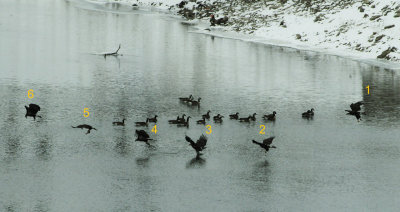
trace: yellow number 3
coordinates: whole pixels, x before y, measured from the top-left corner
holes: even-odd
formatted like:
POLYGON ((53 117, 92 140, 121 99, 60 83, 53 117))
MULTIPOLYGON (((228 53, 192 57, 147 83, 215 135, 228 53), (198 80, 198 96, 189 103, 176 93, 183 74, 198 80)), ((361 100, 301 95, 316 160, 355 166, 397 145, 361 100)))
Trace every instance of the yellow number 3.
POLYGON ((205 132, 208 134, 211 134, 212 132, 212 130, 211 125, 207 125, 206 128, 209 130, 205 132))
POLYGON ((265 125, 260 125, 261 131, 258 133, 262 134, 265 134, 265 125))
POLYGON ((84 115, 83 113, 84 117, 89 117, 90 114, 88 110, 90 109, 88 108, 84 108, 84 115))
POLYGON ((34 97, 33 90, 31 89, 29 90, 28 91, 28 98, 32 99, 34 97))

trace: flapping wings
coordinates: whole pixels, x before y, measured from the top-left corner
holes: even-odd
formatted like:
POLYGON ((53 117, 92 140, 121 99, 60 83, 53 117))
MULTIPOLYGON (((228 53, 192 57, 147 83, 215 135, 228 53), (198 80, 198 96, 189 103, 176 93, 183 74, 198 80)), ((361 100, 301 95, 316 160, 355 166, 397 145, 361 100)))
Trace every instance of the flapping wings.
POLYGON ((196 145, 202 148, 204 148, 206 145, 208 139, 205 135, 201 135, 199 139, 197 140, 196 145))
POLYGON ((187 141, 192 145, 196 144, 194 142, 190 137, 186 136, 185 137, 186 141, 187 141))
POLYGON ((263 140, 263 144, 266 145, 271 145, 273 140, 274 140, 275 137, 273 136, 271 137, 270 137, 266 139, 263 140))

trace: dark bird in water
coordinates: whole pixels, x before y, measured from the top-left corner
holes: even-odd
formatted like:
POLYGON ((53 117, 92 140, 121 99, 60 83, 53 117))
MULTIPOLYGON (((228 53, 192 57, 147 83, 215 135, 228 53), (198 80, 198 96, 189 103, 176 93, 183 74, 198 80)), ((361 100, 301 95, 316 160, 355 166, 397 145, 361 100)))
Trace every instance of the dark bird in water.
POLYGON ((257 144, 262 148, 266 150, 266 152, 269 151, 270 148, 276 148, 276 147, 271 145, 273 140, 274 140, 275 137, 273 136, 271 137, 270 137, 266 139, 263 140, 263 143, 258 142, 254 140, 251 141, 256 144, 257 144))
POLYGON ((132 4, 132 7, 138 7, 138 4, 134 4, 136 3, 132 4))
POLYGON ((29 108, 28 106, 25 106, 26 110, 26 113, 25 118, 27 118, 29 116, 33 117, 35 121, 36 117, 36 116, 40 118, 42 117, 37 115, 38 111, 40 111, 40 107, 38 105, 34 104, 29 104, 29 108))
POLYGON ((251 117, 251 120, 254 121, 256 120, 255 116, 258 114, 254 113, 251 117))
POLYGON ((198 98, 197 102, 196 100, 191 100, 187 102, 191 103, 192 106, 200 106, 200 102, 201 98, 198 98))
POLYGON ((307 111, 303 113, 302 112, 302 117, 305 118, 312 118, 314 115, 314 108, 310 108, 312 109, 307 111))
POLYGON ((216 114, 218 115, 213 117, 214 122, 222 122, 223 120, 221 119, 225 117, 219 114, 216 114))
POLYGON ((88 130, 86 134, 89 134, 91 130, 96 130, 97 132, 97 129, 89 125, 85 124, 81 125, 79 125, 75 127, 73 125, 72 128, 89 129, 88 130))
POLYGON ((189 97, 180 97, 179 100, 185 102, 187 102, 193 100, 193 97, 191 93, 189 97))
POLYGON ((202 115, 202 118, 207 119, 209 120, 210 118, 210 112, 212 111, 208 110, 207 113, 202 115))
POLYGON ((151 122, 156 123, 157 121, 157 117, 159 116, 155 115, 154 118, 149 118, 149 122, 151 122))
POLYGON ((146 122, 135 122, 136 126, 148 126, 149 119, 147 117, 146 122))
POLYGON ((358 101, 360 102, 352 103, 350 106, 351 110, 345 110, 347 113, 347 115, 352 115, 356 117, 357 121, 360 121, 361 119, 361 115, 360 111, 361 109, 361 105, 363 105, 363 102, 362 101, 358 101))
POLYGON ((250 115, 246 118, 239 118, 239 121, 242 122, 250 122, 250 121, 252 118, 252 116, 250 115))
POLYGON ((187 115, 183 114, 181 119, 178 115, 176 120, 169 120, 168 122, 171 124, 177 124, 182 123, 186 120, 183 118, 187 115))
POLYGON ((125 126, 125 120, 127 119, 123 119, 122 122, 118 122, 117 120, 117 122, 113 122, 113 125, 120 126, 125 126))
POLYGON ((229 115, 230 119, 234 119, 238 120, 239 118, 238 114, 239 116, 239 112, 237 112, 234 114, 229 115))
POLYGON ((274 110, 272 114, 265 115, 262 117, 266 120, 275 121, 276 117, 276 113, 274 110))
POLYGON ((225 16, 225 17, 217 19, 216 20, 214 15, 212 15, 211 14, 210 19, 211 26, 220 25, 225 25, 227 23, 228 19, 229 18, 225 16))
POLYGON ((202 119, 197 121, 197 124, 203 124, 204 125, 206 123, 205 118, 204 116, 202 119))
POLYGON ((189 127, 189 120, 191 117, 192 116, 188 116, 186 121, 185 121, 178 123, 178 126, 181 127, 189 127))
POLYGON ((358 101, 360 102, 352 103, 350 106, 351 110, 354 111, 360 111, 361 109, 361 105, 363 105, 363 102, 362 101, 358 101))
POLYGON ((151 137, 147 134, 147 132, 143 130, 136 130, 137 137, 135 141, 140 141, 144 142, 148 145, 151 145, 147 142, 150 140, 154 140, 149 138, 151 137))
POLYGON ((208 140, 206 136, 205 135, 201 135, 199 139, 198 139, 196 143, 189 137, 187 136, 185 136, 186 141, 189 142, 193 149, 196 151, 198 157, 201 153, 200 152, 206 148, 207 140, 208 140))

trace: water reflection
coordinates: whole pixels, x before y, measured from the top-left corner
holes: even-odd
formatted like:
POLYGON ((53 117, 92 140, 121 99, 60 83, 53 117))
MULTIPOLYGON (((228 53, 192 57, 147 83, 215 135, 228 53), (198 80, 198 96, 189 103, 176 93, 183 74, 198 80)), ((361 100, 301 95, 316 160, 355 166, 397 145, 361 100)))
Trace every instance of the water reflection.
POLYGON ((50 159, 51 159, 51 155, 52 147, 51 139, 49 139, 49 135, 43 135, 38 138, 39 140, 36 145, 35 148, 35 153, 37 157, 41 160, 45 160, 46 161, 50 159))
POLYGON ((186 164, 186 168, 201 168, 205 166, 206 164, 206 160, 199 156, 197 156, 193 158, 186 164))

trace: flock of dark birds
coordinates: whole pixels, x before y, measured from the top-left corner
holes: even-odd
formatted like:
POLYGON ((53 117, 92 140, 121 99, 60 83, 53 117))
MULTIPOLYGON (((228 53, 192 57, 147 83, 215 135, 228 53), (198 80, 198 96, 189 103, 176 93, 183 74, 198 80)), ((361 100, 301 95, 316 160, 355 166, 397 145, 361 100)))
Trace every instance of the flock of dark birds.
MULTIPOLYGON (((189 137, 185 135, 185 140, 190 143, 190 145, 196 152, 198 157, 205 148, 208 140, 205 135, 201 135, 199 139, 195 142, 189 137)), ((363 102, 359 101, 350 105, 350 110, 345 110, 347 113, 347 115, 351 115, 356 117, 357 121, 361 121, 361 114, 366 114, 360 112, 363 102)), ((179 127, 189 127, 189 124, 191 116, 186 117, 185 113, 181 117, 177 115, 177 118, 172 120, 168 120, 168 123, 177 125, 179 127)), ((25 118, 32 117, 36 120, 36 117, 43 118, 37 114, 40 110, 40 106, 33 104, 29 104, 29 107, 25 105, 26 111, 25 118)), ((232 120, 237 120, 240 122, 250 122, 256 120, 256 113, 253 114, 246 117, 239 117, 239 113, 237 112, 228 116, 232 120)), ((275 137, 270 137, 265 139, 261 142, 263 143, 252 140, 253 143, 258 145, 262 148, 267 152, 271 148, 277 148, 271 145, 275 137)), ((149 145, 148 141, 152 140, 149 135, 145 130, 136 130, 135 132, 137 136, 136 141, 140 141, 145 143, 149 145)), ((189 106, 195 106, 199 107, 201 98, 196 99, 191 95, 188 97, 183 97, 178 99, 189 106)), ((157 123, 157 114, 152 118, 147 118, 145 122, 135 122, 136 127, 147 127, 150 122, 157 123)), ((210 115, 211 111, 209 109, 207 113, 202 115, 202 118, 195 123, 204 125, 206 124, 206 120, 210 120, 211 116, 210 115)), ((98 130, 90 125, 83 124, 71 128, 78 128, 87 130, 86 134, 88 134, 93 130, 98 130)), ((312 119, 314 116, 314 108, 311 109, 301 114, 303 118, 308 119, 312 119)), ((270 114, 264 115, 263 119, 267 121, 275 121, 277 113, 274 111, 270 114)), ((213 119, 215 123, 222 123, 224 116, 218 113, 213 119)), ((124 119, 120 122, 111 122, 115 126, 125 126, 126 119, 124 119)))

